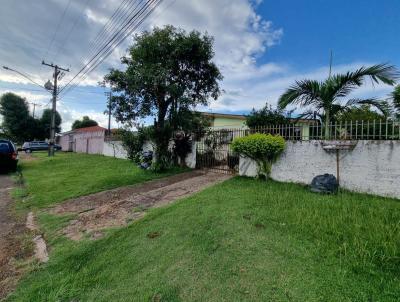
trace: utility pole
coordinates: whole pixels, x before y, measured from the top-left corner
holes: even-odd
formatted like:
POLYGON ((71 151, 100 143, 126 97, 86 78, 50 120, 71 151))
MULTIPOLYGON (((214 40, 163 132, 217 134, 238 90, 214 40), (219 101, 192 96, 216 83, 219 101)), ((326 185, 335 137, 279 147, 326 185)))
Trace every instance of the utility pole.
POLYGON ((42 61, 42 64, 48 66, 52 68, 54 68, 53 81, 54 81, 53 86, 52 110, 51 120, 50 135, 50 141, 49 145, 48 156, 54 156, 55 133, 55 124, 56 106, 58 91, 57 84, 58 78, 60 71, 70 72, 69 71, 69 69, 65 69, 53 64, 53 63, 49 64, 42 61))
POLYGON ((29 104, 33 105, 33 118, 35 118, 35 112, 36 106, 42 106, 40 104, 36 103, 31 103, 29 104))
POLYGON ((109 92, 105 92, 105 94, 108 98, 108 135, 111 136, 111 103, 112 93, 111 91, 109 92))

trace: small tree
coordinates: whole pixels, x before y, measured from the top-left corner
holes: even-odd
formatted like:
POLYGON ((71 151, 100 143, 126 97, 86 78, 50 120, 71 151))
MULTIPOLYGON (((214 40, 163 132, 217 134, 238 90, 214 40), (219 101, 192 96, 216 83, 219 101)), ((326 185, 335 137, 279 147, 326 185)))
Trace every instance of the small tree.
POLYGON ((285 140, 280 135, 274 136, 270 134, 264 134, 256 133, 243 137, 235 138, 231 145, 232 150, 242 155, 250 158, 257 163, 257 174, 259 178, 263 177, 267 180, 269 178, 271 171, 272 164, 278 157, 283 151, 285 147, 285 140))
POLYGON ((252 128, 269 126, 270 125, 280 125, 288 123, 289 119, 285 115, 284 111, 280 109, 273 109, 270 105, 266 104, 264 107, 259 110, 253 109, 250 114, 246 118, 246 123, 248 127, 252 128))

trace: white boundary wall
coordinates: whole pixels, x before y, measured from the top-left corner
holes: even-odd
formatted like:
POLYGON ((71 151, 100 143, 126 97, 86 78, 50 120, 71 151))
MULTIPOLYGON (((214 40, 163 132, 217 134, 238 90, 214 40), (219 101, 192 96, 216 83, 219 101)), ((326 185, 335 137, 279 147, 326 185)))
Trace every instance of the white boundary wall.
POLYGON ((121 141, 105 141, 103 147, 103 155, 106 156, 114 157, 123 159, 127 159, 127 152, 123 146, 121 141))
MULTIPOLYGON (((107 142, 108 141, 104 142, 103 151, 103 155, 106 156, 114 157, 123 159, 127 159, 127 152, 123 146, 122 142, 120 141, 111 141, 107 142)), ((185 160, 187 167, 194 169, 196 166, 196 142, 192 142, 192 152, 188 154, 185 160)), ((142 150, 145 151, 153 151, 154 147, 152 143, 150 141, 146 141, 143 145, 142 150)))
MULTIPOLYGON (((340 185, 344 188, 354 191, 368 193, 385 196, 400 198, 400 141, 359 141, 353 150, 340 150, 340 185)), ((271 177, 276 180, 281 181, 310 184, 314 176, 326 173, 336 175, 336 155, 335 151, 325 151, 322 147, 322 141, 308 141, 294 142, 288 141, 284 152, 272 167, 271 177)), ((252 177, 256 175, 256 166, 255 162, 247 158, 240 158, 239 171, 240 175, 252 177)))

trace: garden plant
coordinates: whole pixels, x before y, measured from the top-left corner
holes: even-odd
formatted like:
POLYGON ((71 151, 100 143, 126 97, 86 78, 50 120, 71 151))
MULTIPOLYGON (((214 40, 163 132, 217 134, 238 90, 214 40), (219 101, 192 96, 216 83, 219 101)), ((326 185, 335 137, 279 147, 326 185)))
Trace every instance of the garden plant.
POLYGON ((256 133, 243 137, 235 138, 232 143, 231 147, 233 151, 250 158, 254 160, 257 164, 257 177, 262 178, 268 179, 270 175, 271 171, 272 164, 278 157, 283 151, 285 147, 285 142, 284 138, 278 135, 276 136, 269 134, 264 134, 256 133))

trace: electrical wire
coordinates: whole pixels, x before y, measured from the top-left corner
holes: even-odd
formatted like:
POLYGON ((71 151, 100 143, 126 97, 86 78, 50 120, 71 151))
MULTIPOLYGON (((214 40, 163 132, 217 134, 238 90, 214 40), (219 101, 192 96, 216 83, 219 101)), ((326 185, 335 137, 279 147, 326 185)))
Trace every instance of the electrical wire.
POLYGON ((120 31, 113 35, 113 36, 100 51, 98 51, 94 57, 74 76, 70 82, 60 90, 60 92, 64 91, 69 85, 69 89, 65 92, 68 92, 79 84, 86 76, 86 75, 92 71, 106 59, 113 51, 117 47, 135 30, 142 24, 145 20, 160 4, 163 0, 150 0, 133 15, 125 24, 120 31), (74 86, 70 85, 72 81, 80 75, 82 74, 74 86))
MULTIPOLYGON (((92 50, 90 57, 89 62, 85 64, 73 78, 68 82, 66 86, 67 86, 78 76, 96 59, 99 56, 106 46, 113 42, 117 36, 121 29, 119 31, 115 30, 112 34, 111 38, 106 43, 101 45, 100 48, 95 49, 94 53, 92 50), (94 56, 91 55, 94 54, 94 56)), ((129 19, 130 14, 134 12, 139 7, 139 3, 135 6, 133 11, 131 10, 127 13, 123 22, 126 22, 128 19, 130 21, 134 19, 137 15, 138 14, 135 14, 129 19)), ((131 3, 131 8, 134 3, 139 1, 134 1, 136 2, 131 3)), ((130 23, 128 22, 127 22, 124 27, 130 23)), ((125 0, 122 4, 126 4, 125 0)), ((113 14, 113 16, 119 15, 117 14, 113 14)), ((118 9, 122 8, 120 6, 118 9)), ((61 88, 60 92, 63 90, 61 88)))
MULTIPOLYGON (((60 52, 62 50, 63 50, 70 37, 76 26, 78 22, 82 17, 82 15, 78 13, 73 22, 73 25, 71 26, 69 31, 63 40, 62 44, 59 46, 57 51, 54 57, 56 58, 60 52)), ((90 0, 86 0, 84 4, 84 8, 83 11, 85 11, 88 6, 88 4, 90 0)))
POLYGON ((71 3, 71 0, 69 0, 62 14, 60 21, 58 23, 52 38, 50 43, 46 51, 44 58, 46 58, 49 52, 50 51, 53 44, 57 35, 57 33, 65 17, 66 13, 68 10, 71 3))

